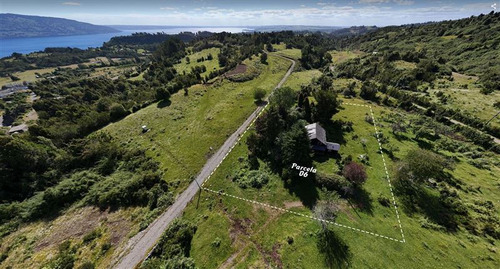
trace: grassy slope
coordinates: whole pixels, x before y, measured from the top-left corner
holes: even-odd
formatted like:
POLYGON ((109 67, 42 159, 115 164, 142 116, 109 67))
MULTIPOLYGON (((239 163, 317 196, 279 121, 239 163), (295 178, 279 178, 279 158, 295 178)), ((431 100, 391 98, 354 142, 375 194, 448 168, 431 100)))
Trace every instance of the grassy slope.
POLYGON ((321 72, 320 71, 316 69, 311 69, 313 70, 305 70, 297 72, 292 73, 288 79, 284 84, 283 86, 290 87, 295 91, 299 91, 303 85, 308 85, 313 78, 317 78, 321 76, 321 72))
MULTIPOLYGON (((172 105, 165 107, 154 104, 118 122, 103 128, 125 145, 148 149, 148 153, 158 160, 166 171, 164 178, 180 191, 189 183, 191 177, 197 174, 209 155, 209 147, 216 149, 223 143, 227 136, 234 131, 255 108, 252 91, 257 87, 263 88, 269 93, 281 79, 290 65, 288 61, 275 57, 269 57, 269 64, 258 78, 244 83, 232 83, 227 81, 211 86, 196 85, 189 89, 189 96, 184 96, 182 92, 172 95, 172 105), (145 123, 151 128, 150 132, 141 135, 140 128, 145 123)), ((9 245, 12 249, 8 258, 2 265, 11 265, 15 268, 38 268, 57 253, 57 246, 69 236, 72 240, 72 245, 79 244, 79 252, 75 266, 79 266, 83 262, 89 260, 97 261, 102 268, 108 267, 115 246, 105 253, 101 252, 101 245, 114 240, 122 240, 119 244, 126 243, 127 235, 132 235, 137 232, 138 226, 147 216, 147 209, 143 208, 122 209, 111 213, 91 214, 96 210, 89 207, 81 209, 72 207, 59 217, 53 220, 42 221, 26 225, 3 239, 0 250, 9 245), (97 227, 101 227, 102 236, 90 245, 82 244, 81 238, 97 227), (48 245, 38 250, 39 241, 48 237, 48 245), (74 234, 72 227, 81 227, 81 231, 74 234), (106 215, 109 221, 97 219, 106 215)))
POLYGON ((0 77, 0 87, 12 83, 21 83, 24 81, 29 82, 33 82, 37 80, 35 73, 44 74, 52 72, 57 68, 42 68, 44 69, 39 69, 29 70, 21 72, 17 72, 12 75, 16 76, 21 80, 17 81, 13 81, 8 77, 0 77))
POLYGON ((354 58, 356 58, 364 54, 360 51, 358 50, 350 51, 341 51, 331 50, 333 51, 329 51, 329 52, 332 57, 332 61, 334 64, 338 64, 354 58))
MULTIPOLYGON (((236 268, 265 265, 266 261, 276 265, 272 260, 277 254, 285 268, 320 268, 325 266, 316 247, 314 234, 318 227, 313 221, 304 217, 276 212, 247 202, 224 196, 218 196, 205 192, 201 195, 200 208, 195 208, 194 203, 186 210, 186 217, 198 221, 199 229, 193 242, 191 254, 200 268, 215 268, 231 256, 238 265, 236 268), (210 244, 217 238, 222 242, 218 249, 210 244), (288 236, 294 237, 294 243, 290 245, 285 241, 288 236)), ((422 228, 419 222, 420 216, 409 217, 406 213, 400 212, 407 243, 403 244, 341 228, 334 228, 338 235, 349 245, 353 258, 350 262, 353 268, 451 268, 459 265, 463 268, 494 268, 499 266, 499 259, 495 257, 495 248, 483 238, 477 237, 463 231, 453 234, 439 232, 422 228)), ((342 146, 341 155, 350 154, 354 156, 365 151, 358 142, 351 139, 354 133, 369 140, 366 151, 369 155, 371 165, 368 169, 369 178, 365 186, 372 199, 373 213, 345 208, 338 219, 339 223, 372 231, 396 238, 401 238, 393 210, 381 206, 376 200, 379 194, 389 197, 388 185, 385 180, 380 156, 376 151, 378 146, 373 136, 374 128, 363 120, 367 108, 345 106, 345 109, 334 117, 354 121, 354 132, 344 135, 347 143, 342 146)), ((281 180, 274 176, 262 190, 243 190, 232 183, 228 178, 239 165, 238 157, 245 157, 247 153, 246 145, 241 142, 221 165, 208 184, 209 188, 216 190, 223 189, 227 193, 283 207, 290 201, 297 200, 296 196, 284 189, 281 180)), ((466 202, 478 198, 486 199, 494 201, 498 195, 496 174, 500 173, 499 169, 494 167, 492 171, 478 169, 461 160, 453 174, 474 188, 481 185, 484 189, 482 194, 460 194, 466 202)), ((410 140, 397 141, 391 134, 388 128, 383 127, 383 133, 390 138, 390 142, 399 147, 396 157, 402 157, 409 149, 419 147, 416 143, 410 140)), ((319 170, 326 172, 333 166, 332 160, 321 163, 315 162, 319 170)), ((374 106, 375 118, 380 120, 382 114, 389 112, 385 108, 374 106)), ((303 207, 291 209, 309 215, 309 210, 303 207)), ((392 169, 393 162, 386 156, 389 168, 392 169)), ((349 102, 364 103, 358 100, 349 100, 349 102)), ((494 204, 498 209, 498 200, 494 204)))
POLYGON ((197 66, 205 65, 208 70, 201 75, 208 75, 211 71, 219 69, 218 55, 221 49, 217 48, 211 48, 209 49, 204 49, 204 50, 187 55, 190 59, 190 64, 187 63, 185 58, 181 59, 181 63, 174 65, 178 73, 186 72, 186 73, 190 72, 191 68, 197 66), (207 60, 198 63, 196 60, 202 57, 207 58, 208 54, 212 54, 213 58, 212 60, 207 60))
MULTIPOLYGON (((480 86, 476 83, 478 78, 473 76, 469 76, 453 72, 452 76, 454 81, 450 81, 443 79, 439 79, 435 84, 435 88, 429 90, 430 95, 434 101, 439 103, 439 99, 434 94, 441 90, 446 95, 450 95, 445 106, 455 109, 461 109, 482 120, 486 121, 492 118, 498 111, 493 105, 496 102, 500 100, 500 92, 496 91, 487 95, 480 93, 480 86)), ((496 126, 500 126, 500 118, 497 118, 489 123, 496 126)))
POLYGON ((176 93, 171 97, 172 104, 165 107, 160 104, 154 104, 133 114, 118 122, 110 125, 103 129, 125 145, 147 149, 149 154, 159 161, 165 173, 165 180, 175 186, 180 185, 179 190, 188 185, 191 180, 199 171, 209 157, 222 145, 225 140, 251 113, 255 108, 253 101, 253 89, 259 87, 264 89, 269 93, 281 79, 289 66, 288 61, 275 57, 270 57, 269 63, 259 77, 253 80, 241 83, 233 83, 226 80, 212 85, 196 85, 190 88, 188 96, 184 96, 183 92, 176 93), (145 134, 141 133, 141 125, 147 125, 151 130, 145 134))

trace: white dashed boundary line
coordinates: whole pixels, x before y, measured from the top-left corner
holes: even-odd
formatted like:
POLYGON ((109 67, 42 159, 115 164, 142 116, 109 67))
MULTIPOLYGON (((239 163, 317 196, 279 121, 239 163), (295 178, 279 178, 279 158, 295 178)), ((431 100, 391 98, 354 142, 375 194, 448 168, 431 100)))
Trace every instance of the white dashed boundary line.
POLYGON ((331 224, 336 226, 353 230, 359 232, 386 239, 398 242, 404 243, 404 241, 390 237, 379 234, 364 230, 341 224, 323 219, 318 218, 298 212, 274 206, 256 201, 225 193, 220 191, 216 191, 208 188, 201 188, 204 190, 211 192, 215 194, 222 195, 241 200, 247 202, 270 208, 276 210, 296 215, 323 222, 331 224))
POLYGON ((245 134, 253 125, 258 117, 262 114, 269 104, 269 103, 263 107, 259 113, 245 130, 238 138, 236 142, 225 155, 216 167, 202 184, 200 189, 202 189, 215 194, 222 195, 237 199, 269 208, 288 213, 323 222, 335 225, 336 226, 349 229, 355 231, 390 240, 402 243, 406 243, 401 223, 398 209, 392 187, 381 144, 372 108, 371 106, 367 105, 348 103, 344 103, 342 104, 369 108, 376 134, 376 138, 378 143, 383 162, 384 167, 391 194, 393 206, 395 210, 401 234, 402 240, 397 239, 383 235, 360 229, 345 225, 335 222, 317 218, 316 217, 307 215, 287 209, 274 206, 260 202, 225 193, 221 191, 217 191, 204 187, 204 185, 211 177, 225 159, 245 134))
POLYGON ((393 206, 396 213, 396 215, 402 238, 402 242, 405 243, 405 239, 404 234, 401 223, 398 208, 395 199, 391 182, 386 163, 382 147, 382 145, 379 138, 379 134, 372 107, 370 106, 369 105, 370 112, 373 122, 374 127, 375 129, 377 141, 379 145, 379 148, 383 162, 385 172, 386 176, 389 186, 392 199, 393 206))

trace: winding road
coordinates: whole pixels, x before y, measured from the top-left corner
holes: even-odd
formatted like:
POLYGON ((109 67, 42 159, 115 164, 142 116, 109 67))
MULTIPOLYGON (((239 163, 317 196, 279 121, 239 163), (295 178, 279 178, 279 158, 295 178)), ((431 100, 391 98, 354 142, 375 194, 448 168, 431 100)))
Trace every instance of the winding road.
MULTIPOLYGON (((173 205, 172 205, 144 230, 140 232, 130 239, 124 251, 122 251, 114 264, 113 268, 122 269, 132 269, 137 267, 149 254, 160 238, 164 231, 172 221, 182 214, 183 211, 199 190, 200 186, 219 165, 235 144, 237 143, 238 139, 257 117, 264 108, 264 106, 259 106, 245 121, 225 142, 222 146, 206 163, 194 181, 190 184, 186 190, 179 195, 173 205)), ((296 63, 293 59, 277 55, 274 56, 289 60, 292 64, 282 79, 275 88, 280 88, 288 78, 293 71, 296 63)))

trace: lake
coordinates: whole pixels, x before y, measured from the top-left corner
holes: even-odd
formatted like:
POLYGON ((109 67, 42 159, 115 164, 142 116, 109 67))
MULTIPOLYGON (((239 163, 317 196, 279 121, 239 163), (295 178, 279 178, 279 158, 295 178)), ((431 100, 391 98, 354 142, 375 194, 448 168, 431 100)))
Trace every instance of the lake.
POLYGON ((26 54, 32 52, 41 51, 48 47, 68 47, 84 49, 91 47, 98 47, 102 46, 104 42, 108 41, 115 36, 129 35, 136 32, 143 32, 152 33, 163 32, 167 34, 176 34, 182 32, 196 32, 200 31, 219 32, 226 32, 237 33, 247 31, 247 28, 231 27, 164 27, 166 28, 150 29, 129 29, 116 33, 84 35, 45 37, 14 38, 10 39, 0 39, 0 57, 5 57, 10 55, 15 52, 26 54))

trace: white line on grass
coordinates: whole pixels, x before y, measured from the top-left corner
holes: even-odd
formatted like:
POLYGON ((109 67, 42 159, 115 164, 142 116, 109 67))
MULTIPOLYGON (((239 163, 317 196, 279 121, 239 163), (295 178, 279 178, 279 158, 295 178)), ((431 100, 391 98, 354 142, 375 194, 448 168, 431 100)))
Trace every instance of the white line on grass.
MULTIPOLYGON (((346 105, 364 107, 369 108, 370 112, 373 122, 376 134, 377 142, 378 142, 383 162, 385 172, 386 176, 389 186, 391 194, 393 204, 396 214, 402 238, 402 240, 400 240, 386 236, 363 230, 345 225, 330 221, 322 219, 320 219, 300 213, 293 211, 277 207, 256 201, 212 190, 208 188, 204 187, 204 185, 211 177, 216 170, 229 154, 245 133, 252 127, 256 120, 263 112, 267 107, 269 103, 264 106, 250 124, 245 130, 239 137, 237 141, 230 149, 216 167, 202 184, 201 188, 210 192, 227 196, 263 206, 272 208, 277 210, 282 211, 301 216, 320 221, 332 224, 336 226, 350 229, 356 231, 399 242, 404 243, 406 242, 403 231, 401 223, 398 209, 393 192, 393 190, 386 163, 382 148, 382 145, 379 138, 379 135, 374 116, 373 112, 372 107, 368 105, 349 103, 342 103, 346 105)), ((271 92, 270 96, 273 94, 271 92)))
POLYGON ((378 131, 377 126, 373 112, 373 110, 371 106, 369 106, 372 119, 376 134, 376 137, 378 142, 381 155, 383 162, 385 172, 386 176, 389 186, 391 194, 394 209, 395 209, 396 214, 402 238, 402 241, 404 244, 405 240, 404 233, 402 227, 399 214, 398 208, 396 203, 394 194, 386 163, 382 147, 379 136, 379 132, 378 131))
POLYGON ((331 224, 340 227, 367 234, 377 237, 381 237, 382 238, 387 239, 398 242, 404 243, 405 241, 386 236, 368 231, 356 228, 342 224, 318 218, 308 215, 294 211, 283 208, 278 207, 252 200, 229 194, 225 193, 221 191, 216 191, 202 186, 202 189, 215 194, 222 195, 241 200, 247 202, 274 209, 280 211, 300 216, 319 221, 331 224))

